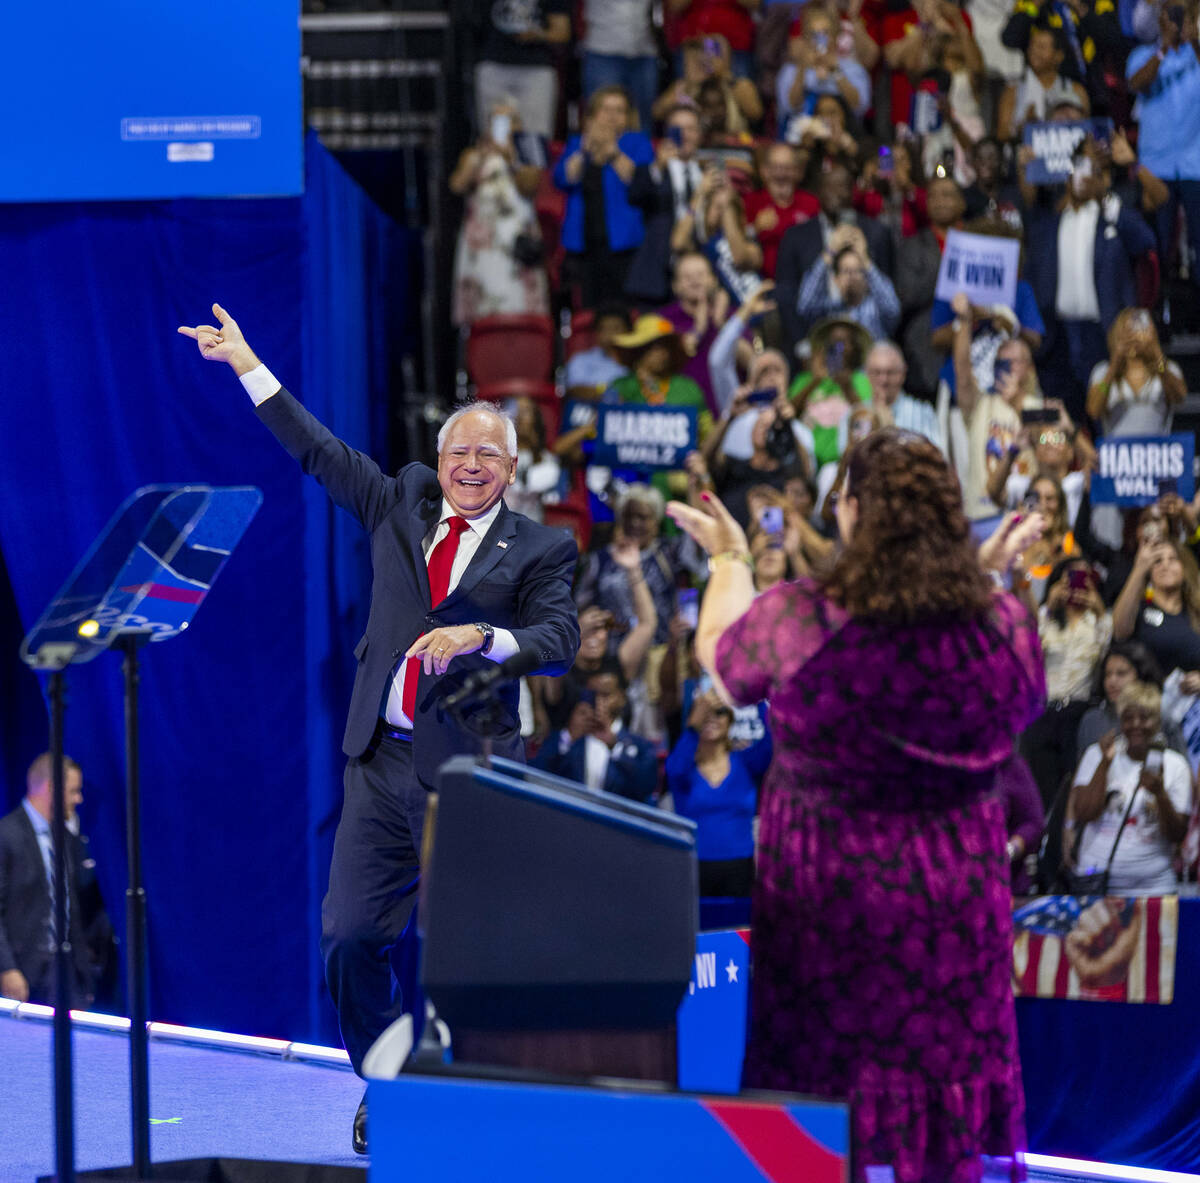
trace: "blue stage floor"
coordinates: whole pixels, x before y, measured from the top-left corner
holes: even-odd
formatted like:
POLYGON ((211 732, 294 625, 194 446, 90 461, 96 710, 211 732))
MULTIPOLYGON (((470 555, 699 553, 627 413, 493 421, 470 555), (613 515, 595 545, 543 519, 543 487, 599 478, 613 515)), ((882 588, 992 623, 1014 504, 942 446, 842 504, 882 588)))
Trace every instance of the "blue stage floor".
MULTIPOLYGON (((153 1161, 214 1157, 288 1161, 361 1168, 367 1164, 350 1150, 350 1126, 364 1085, 346 1067, 302 1062, 271 1055, 151 1039, 150 1054, 152 1157, 153 1161)), ((15 1017, 0 1011, 0 1183, 27 1183, 54 1172, 52 1024, 42 1019, 15 1017)), ((129 1062, 126 1034, 78 1028, 74 1031, 76 1167, 80 1170, 120 1166, 130 1163, 129 1062)), ((1065 1159, 1058 1170, 1035 1156, 1029 1171, 1030 1183, 1062 1183, 1104 1179, 1110 1183, 1171 1183, 1200 1176, 1097 1165, 1095 1171, 1065 1159)))
MULTIPOLYGON (((152 1041, 150 1051, 152 1159, 157 1161, 216 1156, 364 1167, 364 1161, 350 1150, 351 1123, 364 1086, 347 1068, 286 1061, 278 1057, 152 1041)), ((54 1172, 52 1025, 42 1020, 18 1020, 0 1014, 0 1183, 26 1183, 54 1172)), ((125 1165, 131 1161, 129 1094, 129 1044, 125 1034, 75 1030, 74 1034, 76 1162, 78 1170, 125 1165)))

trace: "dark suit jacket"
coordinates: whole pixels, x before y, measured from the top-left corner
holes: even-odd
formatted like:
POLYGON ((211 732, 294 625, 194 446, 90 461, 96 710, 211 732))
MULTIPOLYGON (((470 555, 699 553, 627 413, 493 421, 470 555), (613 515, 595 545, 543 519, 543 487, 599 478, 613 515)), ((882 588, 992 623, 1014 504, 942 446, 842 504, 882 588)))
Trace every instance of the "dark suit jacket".
MULTIPOLYGON (((803 337, 801 320, 797 312, 797 301, 802 280, 807 271, 824 250, 824 240, 819 216, 790 227, 782 238, 776 264, 775 296, 782 324, 785 352, 790 365, 795 366, 795 346, 803 337)), ((893 273, 893 250, 891 233, 876 220, 854 212, 854 222, 863 233, 871 259, 882 273, 890 278, 893 273)))
MULTIPOLYGON (((50 912, 50 892, 38 839, 23 805, 0 819, 0 972, 18 968, 32 984, 53 956, 45 948, 50 912)), ((90 970, 87 946, 80 921, 81 911, 72 878, 69 923, 73 958, 78 980, 75 984, 83 996, 89 993, 90 970)), ((72 862, 72 852, 68 850, 68 863, 72 862)), ((74 837, 68 833, 68 845, 74 837)), ((48 997, 37 1001, 52 1002, 48 997)))
MULTIPOLYGON (((1093 268, 1101 324, 1106 332, 1123 308, 1137 304, 1137 288, 1134 270, 1135 261, 1155 248, 1155 236, 1139 212, 1123 203, 1115 220, 1110 222, 1103 209, 1097 219, 1093 268)), ((1027 276, 1048 330, 1043 350, 1049 347, 1056 317, 1056 299, 1059 264, 1058 253, 1058 234, 1061 215, 1058 210, 1038 207, 1028 211, 1025 222, 1025 252, 1027 276)))
MULTIPOLYGON (((622 729, 610 754, 603 791, 644 803, 653 795, 658 783, 658 766, 656 750, 651 742, 622 729)), ((586 775, 586 738, 572 742, 565 752, 560 750, 560 736, 550 735, 533 760, 534 765, 554 774, 584 784, 586 775)))
POLYGON ((906 388, 910 393, 931 396, 936 392, 941 369, 945 361, 945 352, 934 348, 930 343, 931 327, 931 314, 941 260, 941 251, 934 232, 927 227, 913 236, 902 239, 897 247, 895 285, 902 311, 901 328, 897 335, 909 364, 906 388))
POLYGON ((661 170, 661 181, 655 181, 648 164, 638 164, 628 190, 628 201, 643 212, 644 236, 631 264, 625 284, 625 294, 631 298, 657 305, 668 302, 671 297, 670 269, 671 255, 670 241, 675 219, 675 201, 669 170, 661 170))
MULTIPOLYGON (((307 473, 316 477, 336 504, 350 512, 369 533, 374 574, 368 625, 354 652, 358 664, 342 749, 350 757, 361 755, 371 743, 391 674, 398 660, 417 637, 433 628, 483 622, 511 631, 520 649, 536 649, 542 663, 535 672, 558 676, 572 664, 579 642, 577 615, 570 588, 578 553, 574 542, 562 532, 539 525, 503 506, 453 592, 433 610, 422 540, 437 523, 443 497, 434 471, 421 463, 408 463, 395 477, 385 475, 372 459, 340 442, 284 389, 258 406, 258 416, 307 473)), ((425 787, 435 788, 437 770, 447 758, 477 748, 477 741, 454 724, 440 705, 473 672, 494 665, 478 653, 456 658, 441 679, 423 678, 414 721, 414 766, 425 787)), ((504 718, 491 732, 496 753, 519 761, 523 756, 518 717, 518 686, 510 684, 496 693, 504 718)))

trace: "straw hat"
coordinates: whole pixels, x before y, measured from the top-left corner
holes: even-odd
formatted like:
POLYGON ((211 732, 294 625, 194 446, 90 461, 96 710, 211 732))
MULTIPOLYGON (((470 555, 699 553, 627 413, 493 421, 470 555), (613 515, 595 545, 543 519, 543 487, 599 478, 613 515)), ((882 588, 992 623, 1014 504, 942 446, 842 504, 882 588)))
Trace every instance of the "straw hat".
POLYGON ((661 342, 668 344, 672 353, 672 372, 679 373, 689 360, 689 356, 672 322, 656 314, 646 314, 637 318, 630 332, 618 335, 613 340, 613 345, 632 358, 654 343, 661 342))

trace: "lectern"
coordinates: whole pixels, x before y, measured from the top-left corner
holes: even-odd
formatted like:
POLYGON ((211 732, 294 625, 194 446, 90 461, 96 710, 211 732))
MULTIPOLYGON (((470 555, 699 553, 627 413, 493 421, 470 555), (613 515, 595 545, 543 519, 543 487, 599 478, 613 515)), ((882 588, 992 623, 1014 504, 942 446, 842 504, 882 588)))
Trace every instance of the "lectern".
POLYGON ((580 1076, 614 1076, 676 1083, 674 1017, 688 984, 695 950, 698 900, 694 823, 503 759, 484 763, 464 755, 443 765, 421 904, 424 939, 422 980, 425 992, 451 1030, 454 1060, 580 1076))

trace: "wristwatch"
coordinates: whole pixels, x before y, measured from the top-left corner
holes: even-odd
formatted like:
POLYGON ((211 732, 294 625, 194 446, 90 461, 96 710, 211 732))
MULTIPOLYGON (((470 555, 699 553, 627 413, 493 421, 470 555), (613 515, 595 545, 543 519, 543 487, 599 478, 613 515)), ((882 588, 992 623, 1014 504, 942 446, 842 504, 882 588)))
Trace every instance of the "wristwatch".
POLYGON ((484 623, 475 623, 471 626, 480 631, 483 638, 483 643, 479 651, 483 655, 487 655, 491 649, 494 641, 494 629, 490 624, 484 623))

